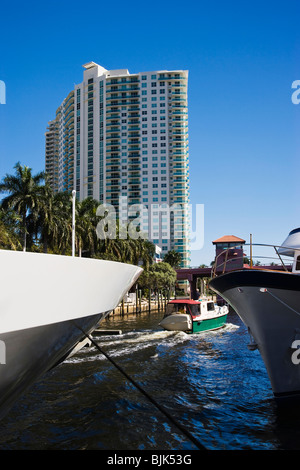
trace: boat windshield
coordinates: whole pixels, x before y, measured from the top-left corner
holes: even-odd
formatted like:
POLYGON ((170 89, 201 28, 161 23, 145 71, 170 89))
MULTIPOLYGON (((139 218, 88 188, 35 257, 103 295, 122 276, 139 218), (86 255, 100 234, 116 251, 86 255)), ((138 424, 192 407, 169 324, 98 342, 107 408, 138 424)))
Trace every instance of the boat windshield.
POLYGON ((195 316, 196 316, 200 315, 201 311, 200 313, 200 304, 198 305, 193 304, 195 305, 190 305, 192 315, 195 316))
POLYGON ((190 304, 190 305, 179 303, 171 303, 167 305, 166 310, 166 315, 179 314, 184 314, 186 313, 191 314, 194 316, 196 316, 200 314, 200 304, 198 305, 194 304, 196 305, 190 304))
POLYGON ((166 315, 179 314, 189 313, 186 304, 178 303, 171 303, 167 305, 166 310, 166 315))

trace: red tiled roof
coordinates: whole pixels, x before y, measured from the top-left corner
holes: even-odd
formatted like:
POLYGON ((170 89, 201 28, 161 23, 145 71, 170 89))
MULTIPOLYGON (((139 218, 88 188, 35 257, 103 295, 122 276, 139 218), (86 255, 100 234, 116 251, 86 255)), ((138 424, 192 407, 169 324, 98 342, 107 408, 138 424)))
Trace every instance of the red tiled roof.
POLYGON ((245 240, 242 239, 232 235, 226 235, 212 242, 213 244, 218 243, 230 243, 232 242, 237 243, 241 243, 239 242, 245 243, 245 240))

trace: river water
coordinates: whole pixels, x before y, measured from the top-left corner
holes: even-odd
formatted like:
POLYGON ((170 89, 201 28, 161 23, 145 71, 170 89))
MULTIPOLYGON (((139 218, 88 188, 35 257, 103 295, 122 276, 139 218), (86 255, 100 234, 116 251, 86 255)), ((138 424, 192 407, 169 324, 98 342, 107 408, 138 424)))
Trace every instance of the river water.
POLYGON ((300 449, 299 429, 300 421, 300 406, 282 410, 274 402, 270 385, 265 368, 258 351, 249 351, 247 347, 249 340, 246 328, 235 313, 230 313, 227 325, 221 330, 194 335, 164 331, 159 325, 162 312, 111 318, 103 322, 102 327, 106 329, 122 329, 122 335, 93 336, 101 348, 161 406, 176 420, 175 424, 131 383, 94 345, 81 351, 45 376, 21 397, 9 414, 0 423, 0 449, 54 449, 75 450, 84 449, 107 450, 171 450, 184 451, 198 449, 184 430, 190 434, 209 450, 261 450, 300 449), (183 426, 183 431, 176 426, 176 422, 183 426))

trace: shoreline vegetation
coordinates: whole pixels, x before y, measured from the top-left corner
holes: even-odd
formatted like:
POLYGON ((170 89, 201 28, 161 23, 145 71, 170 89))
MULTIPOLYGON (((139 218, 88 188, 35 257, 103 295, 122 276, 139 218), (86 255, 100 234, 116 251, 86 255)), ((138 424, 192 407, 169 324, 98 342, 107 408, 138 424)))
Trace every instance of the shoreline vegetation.
MULTIPOLYGON (((55 193, 51 189, 47 176, 43 171, 33 176, 31 168, 17 163, 14 168, 14 175, 7 174, 0 183, 0 194, 5 195, 0 202, 0 249, 19 250, 41 253, 50 253, 71 256, 72 252, 72 193, 65 192, 55 193)), ((101 218, 96 213, 98 208, 101 203, 91 198, 87 198, 81 201, 76 200, 75 212, 76 216, 76 223, 75 242, 76 256, 108 260, 140 265, 144 270, 131 292, 136 292, 136 298, 141 299, 141 295, 148 299, 154 294, 160 299, 159 303, 166 302, 175 292, 177 281, 176 268, 180 266, 181 254, 172 250, 165 254, 163 261, 155 263, 155 245, 150 241, 141 237, 134 239, 127 236, 126 240, 117 233, 114 239, 109 238, 99 239, 96 232, 96 227, 101 218)), ((138 309, 141 310, 141 302, 137 301, 138 309)), ((125 308, 121 306, 122 312, 125 308)))

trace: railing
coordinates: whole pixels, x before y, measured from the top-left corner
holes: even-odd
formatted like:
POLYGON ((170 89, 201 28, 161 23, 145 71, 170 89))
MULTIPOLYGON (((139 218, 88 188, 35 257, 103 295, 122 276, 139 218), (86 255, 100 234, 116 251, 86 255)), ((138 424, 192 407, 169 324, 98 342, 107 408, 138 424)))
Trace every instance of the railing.
MULTIPOLYGON (((279 253, 278 249, 286 249, 291 251, 292 247, 287 247, 280 245, 256 244, 251 243, 247 244, 243 244, 242 247, 250 246, 250 270, 254 267, 259 269, 260 265, 253 266, 253 258, 264 259, 270 259, 280 261, 283 270, 290 271, 291 267, 291 263, 287 265, 283 259, 281 254, 279 253), (266 256, 262 255, 258 256, 253 256, 252 251, 254 247, 274 248, 276 256, 266 256)), ((226 271, 226 269, 230 263, 236 263, 236 261, 245 259, 244 253, 242 257, 227 258, 231 250, 241 249, 241 245, 238 245, 229 247, 217 255, 215 259, 215 262, 212 268, 211 273, 212 278, 221 272, 223 275, 226 271), (218 263, 218 259, 225 256, 225 261, 218 263)), ((298 250, 300 255, 300 248, 299 250, 298 250)), ((277 264, 272 266, 278 266, 277 264)), ((290 257, 289 260, 290 263, 290 257)))

